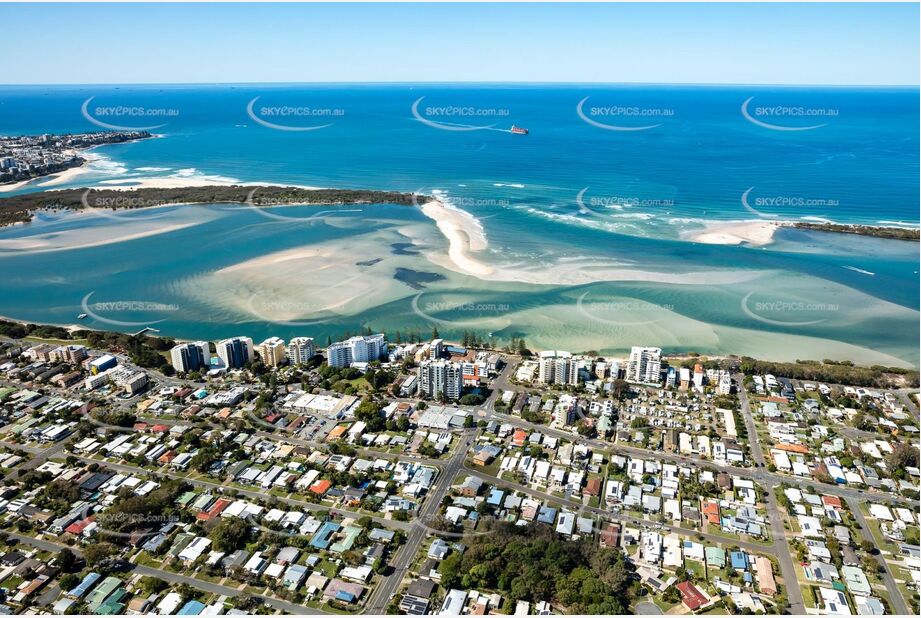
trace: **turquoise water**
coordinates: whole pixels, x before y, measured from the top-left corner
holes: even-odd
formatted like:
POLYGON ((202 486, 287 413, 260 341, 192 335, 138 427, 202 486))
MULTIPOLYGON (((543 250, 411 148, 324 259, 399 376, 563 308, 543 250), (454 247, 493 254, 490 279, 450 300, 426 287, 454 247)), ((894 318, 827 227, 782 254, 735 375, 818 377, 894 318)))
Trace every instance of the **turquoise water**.
POLYGON ((173 175, 322 186, 434 191, 478 219, 489 245, 477 257, 510 276, 473 277, 445 265, 447 242, 429 219, 413 207, 376 205, 318 215, 314 207, 285 207, 283 222, 244 207, 181 207, 119 214, 116 220, 85 215, 44 216, 30 225, 0 230, 0 316, 73 324, 87 294, 89 307, 102 303, 86 325, 132 331, 149 323, 167 334, 191 338, 304 334, 335 338, 360 327, 428 333, 434 325, 448 336, 470 329, 502 339, 524 335, 533 346, 620 351, 633 344, 659 345, 671 351, 750 354, 770 358, 836 357, 918 365, 918 244, 781 229, 765 247, 699 244, 686 235, 716 221, 796 219, 918 226, 918 90, 637 87, 464 86, 396 85, 333 87, 0 87, 0 132, 9 134, 92 130, 80 107, 92 95, 91 114, 97 105, 179 110, 170 117, 105 117, 130 127, 158 124, 162 138, 97 149, 106 159, 66 186, 173 175), (268 129, 247 114, 247 103, 257 96, 256 118, 264 105, 342 111, 336 115, 270 117, 290 127, 331 125, 311 132, 268 129), (249 261, 307 247, 338 247, 339 256, 299 256, 267 269, 249 261), (576 106, 587 96, 581 110, 593 120, 621 128, 656 127, 635 131, 601 129, 580 118, 576 106), (748 114, 782 129, 824 126, 794 131, 767 128, 745 119, 740 106, 751 97, 748 114), (471 131, 440 130, 412 116, 418 98, 423 119, 471 131), (417 286, 393 279, 395 273, 421 272, 417 286), (609 113, 616 106, 639 109, 645 116, 609 113), (527 137, 503 132, 513 124, 529 128, 527 137), (771 117, 757 112, 768 105, 787 108, 771 117), (832 110, 823 116, 796 114, 801 110, 832 110), (458 114, 472 107, 483 115, 458 114), (331 297, 347 303, 331 308, 331 297))

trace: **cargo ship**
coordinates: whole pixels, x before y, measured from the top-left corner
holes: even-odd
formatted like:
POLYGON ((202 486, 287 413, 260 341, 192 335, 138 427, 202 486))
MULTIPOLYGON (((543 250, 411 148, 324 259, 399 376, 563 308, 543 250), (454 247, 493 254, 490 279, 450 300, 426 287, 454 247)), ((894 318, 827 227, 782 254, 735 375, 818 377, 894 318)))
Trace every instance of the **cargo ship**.
POLYGON ((530 134, 528 129, 512 125, 510 132, 513 134, 526 135, 530 134))

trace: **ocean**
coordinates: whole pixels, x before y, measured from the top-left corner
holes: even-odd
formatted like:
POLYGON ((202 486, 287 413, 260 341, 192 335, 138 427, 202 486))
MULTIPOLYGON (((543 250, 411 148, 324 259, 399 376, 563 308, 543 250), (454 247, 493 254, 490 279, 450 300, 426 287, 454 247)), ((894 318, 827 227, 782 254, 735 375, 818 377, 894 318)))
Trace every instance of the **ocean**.
POLYGON ((395 84, 391 85, 267 85, 0 87, 0 134, 83 132, 110 126, 151 129, 159 138, 99 148, 83 174, 44 188, 40 179, 14 192, 127 183, 158 177, 183 182, 254 182, 409 191, 440 196, 445 203, 472 215, 484 245, 470 252, 493 272, 479 277, 452 264, 446 239, 433 220, 412 206, 380 205, 336 208, 292 206, 265 211, 240 205, 170 207, 105 215, 43 213, 31 224, 0 230, 0 316, 69 325, 91 308, 82 325, 133 332, 147 326, 180 338, 315 336, 321 343, 366 328, 428 336, 434 327, 449 338, 470 330, 500 343, 523 336, 531 348, 619 353, 633 345, 657 345, 672 353, 740 354, 785 360, 835 358, 871 363, 918 366, 918 243, 780 228, 769 244, 706 244, 699 234, 731 222, 813 221, 918 227, 918 89, 641 86, 395 84), (513 125, 529 130, 526 136, 508 132, 513 125))

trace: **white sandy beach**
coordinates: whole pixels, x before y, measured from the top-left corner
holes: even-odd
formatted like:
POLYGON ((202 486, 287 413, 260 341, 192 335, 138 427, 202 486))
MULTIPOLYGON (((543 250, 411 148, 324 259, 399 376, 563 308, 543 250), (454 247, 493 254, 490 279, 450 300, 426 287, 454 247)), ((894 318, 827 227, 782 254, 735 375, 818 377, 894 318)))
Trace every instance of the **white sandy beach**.
POLYGON ((422 207, 422 212, 435 221, 438 228, 449 242, 448 259, 436 253, 428 253, 430 261, 448 269, 489 281, 496 281, 542 285, 579 285, 607 281, 641 281, 678 284, 731 284, 750 280, 758 274, 748 270, 718 270, 699 272, 661 272, 644 270, 636 267, 632 264, 606 259, 585 258, 563 259, 550 264, 535 263, 521 264, 490 265, 476 258, 473 254, 485 250, 488 244, 481 225, 471 214, 459 209, 446 206, 438 201, 430 201, 422 207))
POLYGON ((29 179, 25 180, 12 183, 0 185, 0 193, 5 193, 15 191, 31 183, 36 181, 38 179, 29 179))
POLYGON ((126 234, 113 235, 113 228, 94 228, 92 235, 83 235, 63 233, 59 234, 44 234, 40 238, 32 237, 5 239, 0 240, 0 250, 13 251, 20 255, 28 253, 42 253, 94 247, 123 242, 176 231, 199 224, 194 222, 165 225, 126 234))
POLYGON ((323 188, 313 186, 263 182, 244 182, 228 177, 195 174, 189 175, 178 173, 173 175, 150 177, 135 177, 104 180, 96 184, 94 188, 118 190, 131 190, 143 188, 157 188, 164 189, 211 186, 243 186, 250 187, 285 186, 310 190, 319 190, 323 188))
POLYGON ((772 243, 775 231, 784 224, 777 221, 729 221, 712 223, 702 230, 698 230, 682 233, 683 237, 694 242, 706 244, 733 245, 747 244, 753 246, 762 246, 772 243))
POLYGON ((397 268, 411 269, 418 265, 419 255, 395 255, 390 253, 390 246, 407 240, 393 229, 361 234, 354 238, 348 251, 343 251, 341 242, 332 240, 275 252, 246 260, 182 282, 180 286, 184 292, 211 305, 218 305, 237 314, 277 323, 323 319, 333 315, 353 315, 412 295, 417 292, 394 277, 397 268))
POLYGON ((36 186, 44 188, 62 185, 72 182, 77 178, 89 172, 92 163, 102 158, 89 152, 85 152, 81 155, 86 161, 83 165, 76 167, 69 168, 61 172, 55 173, 43 178, 37 179, 36 186))
POLYGON ((423 205, 421 209, 424 214, 435 221, 438 228, 449 242, 449 257, 454 266, 463 273, 481 277, 489 277, 495 271, 492 267, 473 257, 469 253, 483 251, 488 245, 483 229, 472 215, 460 209, 447 207, 443 203, 433 200, 423 205))

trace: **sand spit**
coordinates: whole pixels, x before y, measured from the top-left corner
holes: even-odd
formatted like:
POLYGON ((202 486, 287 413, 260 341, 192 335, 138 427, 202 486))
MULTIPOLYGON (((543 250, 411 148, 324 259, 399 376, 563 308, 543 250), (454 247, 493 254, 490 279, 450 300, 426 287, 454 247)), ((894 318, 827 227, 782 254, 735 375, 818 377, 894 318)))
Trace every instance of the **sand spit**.
POLYGON ((682 236, 688 240, 706 244, 735 245, 746 244, 752 246, 764 246, 772 243, 775 231, 785 224, 775 221, 730 221, 712 223, 702 230, 697 230, 683 233, 682 236))

